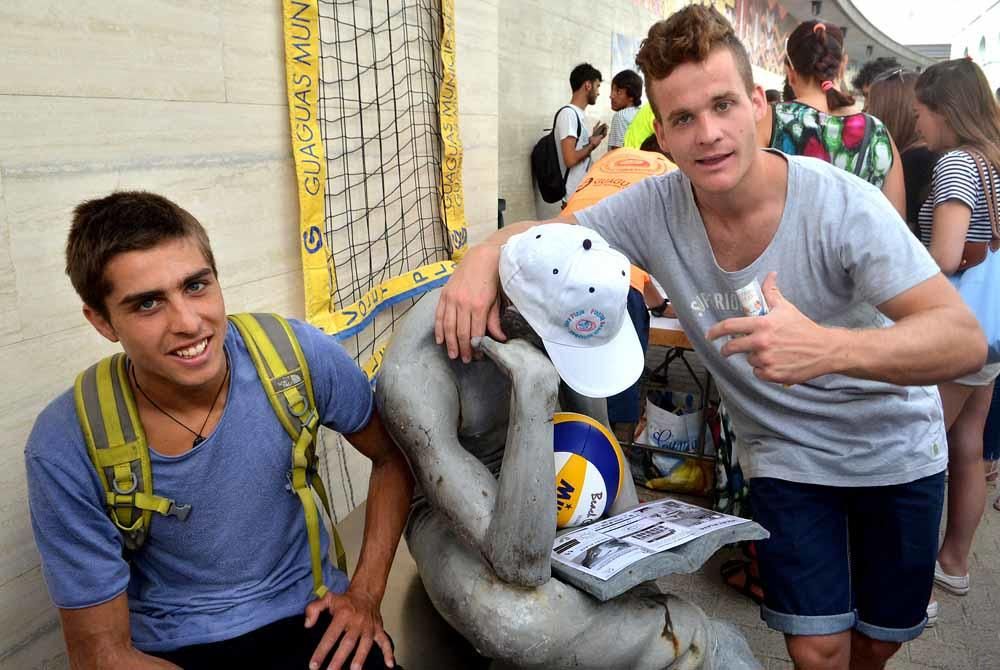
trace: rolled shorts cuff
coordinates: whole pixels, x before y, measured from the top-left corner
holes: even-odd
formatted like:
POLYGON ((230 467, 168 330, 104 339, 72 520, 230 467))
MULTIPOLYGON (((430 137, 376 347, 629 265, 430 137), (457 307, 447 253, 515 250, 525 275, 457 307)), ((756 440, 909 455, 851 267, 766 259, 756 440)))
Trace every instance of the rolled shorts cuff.
POLYGON ((858 618, 855 628, 859 633, 869 638, 880 641, 898 643, 902 643, 910 641, 917 638, 923 631, 926 625, 927 619, 925 615, 923 621, 915 626, 905 629, 881 627, 866 623, 858 618))
POLYGON ((808 616, 789 614, 772 610, 762 604, 761 609, 761 617, 770 628, 789 635, 828 635, 842 632, 853 629, 857 622, 857 614, 853 611, 841 614, 808 616))

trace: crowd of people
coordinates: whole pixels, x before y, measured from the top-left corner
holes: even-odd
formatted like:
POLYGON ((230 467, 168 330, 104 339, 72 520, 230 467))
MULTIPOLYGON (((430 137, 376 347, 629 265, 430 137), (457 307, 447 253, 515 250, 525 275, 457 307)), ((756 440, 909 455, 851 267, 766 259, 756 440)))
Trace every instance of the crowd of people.
MULTIPOLYGON (((785 54, 785 92, 763 91, 751 83, 742 49, 724 18, 707 9, 688 8, 652 28, 636 60, 645 79, 647 102, 630 127, 677 163, 681 173, 635 188, 566 219, 594 228, 664 285, 695 348, 719 383, 720 394, 730 409, 748 473, 754 518, 772 531, 772 538, 756 545, 741 570, 726 570, 726 581, 762 603, 763 619, 786 634, 796 667, 821 667, 832 658, 852 658, 851 667, 880 667, 895 645, 936 622, 939 608, 931 584, 961 596, 970 590, 969 555, 991 483, 998 479, 1000 416, 994 385, 1000 366, 983 358, 981 333, 948 344, 975 359, 973 366, 939 364, 931 375, 909 375, 897 367, 919 346, 916 332, 908 345, 883 350, 894 363, 892 372, 845 368, 795 374, 808 346, 785 341, 786 352, 763 355, 769 345, 781 352, 780 334, 757 339, 748 325, 726 329, 727 314, 717 314, 715 325, 686 310, 692 294, 702 296, 720 274, 732 285, 759 275, 774 315, 790 303, 765 272, 788 227, 830 236, 804 252, 810 263, 800 272, 787 256, 772 267, 793 282, 817 282, 789 301, 821 326, 882 327, 882 334, 903 327, 921 308, 956 300, 944 277, 954 280, 996 251, 1000 110, 982 70, 969 57, 938 63, 918 73, 887 57, 865 64, 853 79, 853 96, 844 82, 847 60, 842 29, 818 20, 804 21, 789 34, 785 54), (846 450, 825 445, 826 435, 808 430, 829 412, 803 412, 792 388, 804 388, 831 401, 851 389, 873 407, 868 434, 856 427, 862 446, 846 450), (886 505, 898 515, 884 527, 887 536, 916 502, 919 483, 927 515, 907 520, 911 535, 898 534, 910 556, 879 546, 865 532, 873 507, 886 505), (843 378, 878 380, 906 388, 906 411, 922 426, 904 425, 879 395, 902 391, 868 388, 843 378), (860 179, 825 172, 809 194, 795 188, 798 165, 819 168, 794 156, 818 159, 860 179), (754 120, 757 147, 780 152, 741 157, 735 120, 744 105, 754 120), (733 378, 733 360, 721 361, 711 338, 751 332, 721 347, 722 356, 745 351, 753 379, 733 378), (730 75, 744 78, 746 97, 725 90, 713 96, 711 76, 724 59, 730 75), (850 554, 852 587, 837 605, 837 559, 850 554), (847 312, 808 302, 823 291, 849 295, 847 312), (785 411, 763 427, 757 394, 783 404, 785 411), (828 245, 838 249, 836 267, 851 278, 846 288, 828 275, 828 245), (885 448, 902 435, 932 455, 885 448), (768 185, 788 190, 781 206, 762 203, 768 185), (845 546, 833 547, 823 536, 842 526, 850 531, 845 546), (871 562, 890 566, 896 575, 879 584, 871 562), (775 398, 758 380, 792 382, 775 398), (824 532, 803 529, 795 519, 805 511, 824 532), (880 445, 881 461, 865 464, 865 449, 880 445), (703 78, 680 85, 690 63, 703 78), (826 198, 839 183, 852 200, 826 198), (884 226, 857 227, 867 215, 883 220, 884 226), (901 304, 920 309, 901 318, 892 309, 901 304), (855 463, 853 467, 825 461, 833 453, 855 463), (855 630, 841 647, 833 642, 844 629, 855 630), (887 584, 902 577, 910 586, 886 591, 887 584), (781 155, 785 170, 762 168, 781 155), (947 470, 947 517, 941 518, 947 470), (872 597, 892 602, 876 612, 872 597), (861 302, 877 313, 858 317, 861 302), (869 204, 860 211, 847 204, 857 199, 869 204), (860 249, 878 239, 880 251, 860 249), (893 289, 898 271, 909 278, 893 289), (705 254, 691 236, 710 246, 705 254), (692 267, 692 256, 706 267, 692 267)), ((456 280, 441 301, 463 318, 464 284, 456 280)), ((922 350, 936 358, 945 355, 941 341, 922 350)), ((810 333, 789 329, 807 341, 810 333)))

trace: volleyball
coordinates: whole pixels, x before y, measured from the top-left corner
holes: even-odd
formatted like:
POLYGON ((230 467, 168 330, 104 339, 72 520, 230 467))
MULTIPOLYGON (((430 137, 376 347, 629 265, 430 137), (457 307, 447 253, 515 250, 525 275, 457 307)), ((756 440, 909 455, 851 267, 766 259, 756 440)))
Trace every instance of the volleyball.
POLYGON ((599 519, 613 504, 620 491, 626 471, 624 457, 616 439, 606 427, 591 417, 577 413, 559 412, 554 415, 554 445, 557 528, 564 528, 582 525, 599 519))

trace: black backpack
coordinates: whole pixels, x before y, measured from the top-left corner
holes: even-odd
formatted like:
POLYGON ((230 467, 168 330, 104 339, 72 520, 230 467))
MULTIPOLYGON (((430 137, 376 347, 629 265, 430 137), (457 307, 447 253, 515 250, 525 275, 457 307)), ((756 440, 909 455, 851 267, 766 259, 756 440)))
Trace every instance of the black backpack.
MULTIPOLYGON (((554 134, 554 130, 559 113, 565 109, 572 106, 567 105, 558 110, 553 120, 552 128, 537 141, 531 152, 531 163, 532 173, 544 201, 548 203, 554 203, 566 198, 566 181, 568 177, 569 167, 563 174, 560 170, 557 143, 554 134)), ((579 115, 577 115, 577 139, 582 131, 579 115)))

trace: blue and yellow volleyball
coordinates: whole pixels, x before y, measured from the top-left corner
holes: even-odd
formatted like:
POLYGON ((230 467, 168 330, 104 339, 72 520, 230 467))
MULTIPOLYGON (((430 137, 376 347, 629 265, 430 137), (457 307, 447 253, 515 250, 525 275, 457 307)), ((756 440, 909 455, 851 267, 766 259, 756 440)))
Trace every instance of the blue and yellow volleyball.
POLYGON ((603 425, 589 416, 568 412, 561 412, 554 415, 554 446, 557 524, 558 528, 578 526, 597 520, 612 506, 620 491, 626 473, 625 460, 619 445, 613 434, 603 425))

